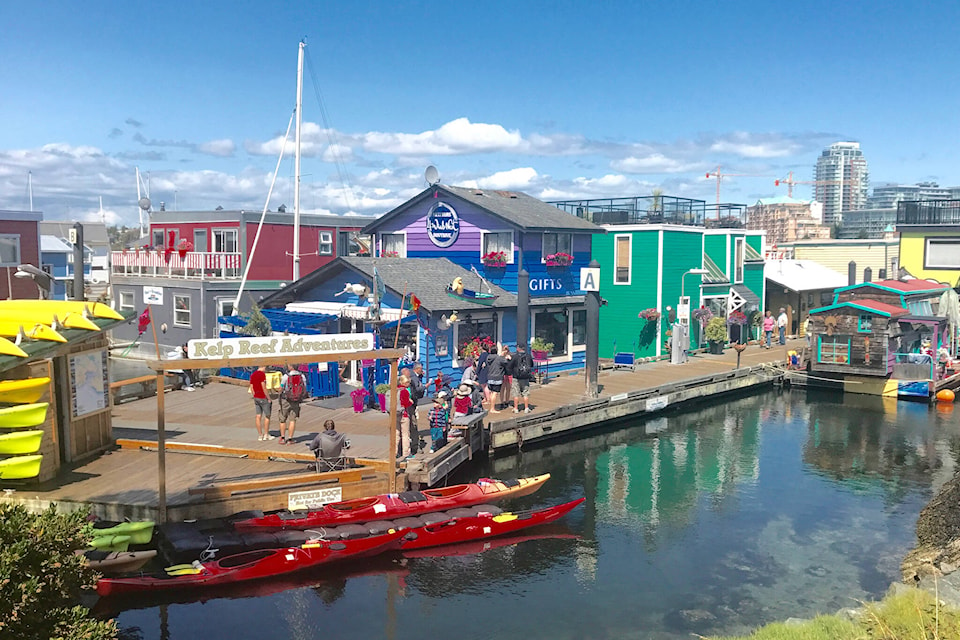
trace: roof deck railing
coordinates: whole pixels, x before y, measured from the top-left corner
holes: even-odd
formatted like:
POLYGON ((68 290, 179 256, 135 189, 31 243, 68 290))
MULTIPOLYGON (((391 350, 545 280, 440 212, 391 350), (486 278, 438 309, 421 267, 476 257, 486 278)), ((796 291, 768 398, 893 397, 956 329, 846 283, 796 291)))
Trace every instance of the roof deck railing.
POLYGON ((242 261, 240 252, 185 252, 182 258, 178 251, 153 250, 129 251, 111 251, 111 275, 123 276, 175 278, 206 280, 221 280, 240 279, 242 274, 242 261))
POLYGON ((709 204, 701 200, 665 195, 637 197, 551 201, 550 204, 573 215, 600 225, 672 224, 713 228, 744 228, 746 223, 746 205, 729 203, 709 204))
POLYGON ((896 224, 901 225, 960 225, 960 199, 946 200, 902 201, 897 204, 896 224))

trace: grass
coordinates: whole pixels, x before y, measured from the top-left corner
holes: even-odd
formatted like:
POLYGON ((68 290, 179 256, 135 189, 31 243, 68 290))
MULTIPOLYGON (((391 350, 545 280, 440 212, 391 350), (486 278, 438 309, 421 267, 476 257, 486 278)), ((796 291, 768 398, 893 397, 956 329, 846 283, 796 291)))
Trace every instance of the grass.
POLYGON ((724 638, 719 640, 960 640, 960 611, 939 605, 936 598, 926 590, 916 589, 895 595, 887 595, 881 602, 865 604, 859 619, 854 621, 834 615, 823 615, 799 624, 773 623, 760 628, 749 636, 724 638))

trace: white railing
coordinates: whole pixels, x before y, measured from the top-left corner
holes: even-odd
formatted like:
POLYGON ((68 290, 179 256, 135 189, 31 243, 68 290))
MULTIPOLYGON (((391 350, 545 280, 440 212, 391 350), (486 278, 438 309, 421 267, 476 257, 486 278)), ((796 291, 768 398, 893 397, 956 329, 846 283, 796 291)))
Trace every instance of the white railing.
POLYGON ((178 251, 128 251, 111 251, 111 274, 119 275, 196 279, 239 279, 242 274, 241 253, 186 252, 182 258, 178 251))

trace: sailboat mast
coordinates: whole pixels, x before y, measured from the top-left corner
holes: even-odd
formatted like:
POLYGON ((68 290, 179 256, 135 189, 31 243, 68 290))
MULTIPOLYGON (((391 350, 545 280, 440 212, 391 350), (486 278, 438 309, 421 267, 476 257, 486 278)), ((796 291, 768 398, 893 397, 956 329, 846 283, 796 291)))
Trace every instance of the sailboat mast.
POLYGON ((300 191, 301 169, 301 134, 302 112, 303 65, 305 44, 302 40, 299 44, 296 105, 295 158, 294 208, 293 245, 293 281, 300 280, 300 191))
POLYGON ((32 177, 32 171, 28 171, 28 184, 29 206, 29 211, 33 212, 34 208, 33 207, 33 200, 32 177))

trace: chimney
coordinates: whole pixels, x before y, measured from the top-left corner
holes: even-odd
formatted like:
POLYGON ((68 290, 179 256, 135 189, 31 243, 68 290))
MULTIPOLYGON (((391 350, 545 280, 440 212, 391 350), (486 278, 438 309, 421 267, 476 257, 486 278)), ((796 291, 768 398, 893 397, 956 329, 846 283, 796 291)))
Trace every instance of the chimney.
POLYGON ((848 285, 851 286, 856 284, 856 265, 855 261, 850 261, 848 264, 848 285))
POLYGON ((165 211, 165 203, 166 202, 162 201, 160 203, 160 210, 161 212, 165 211))

